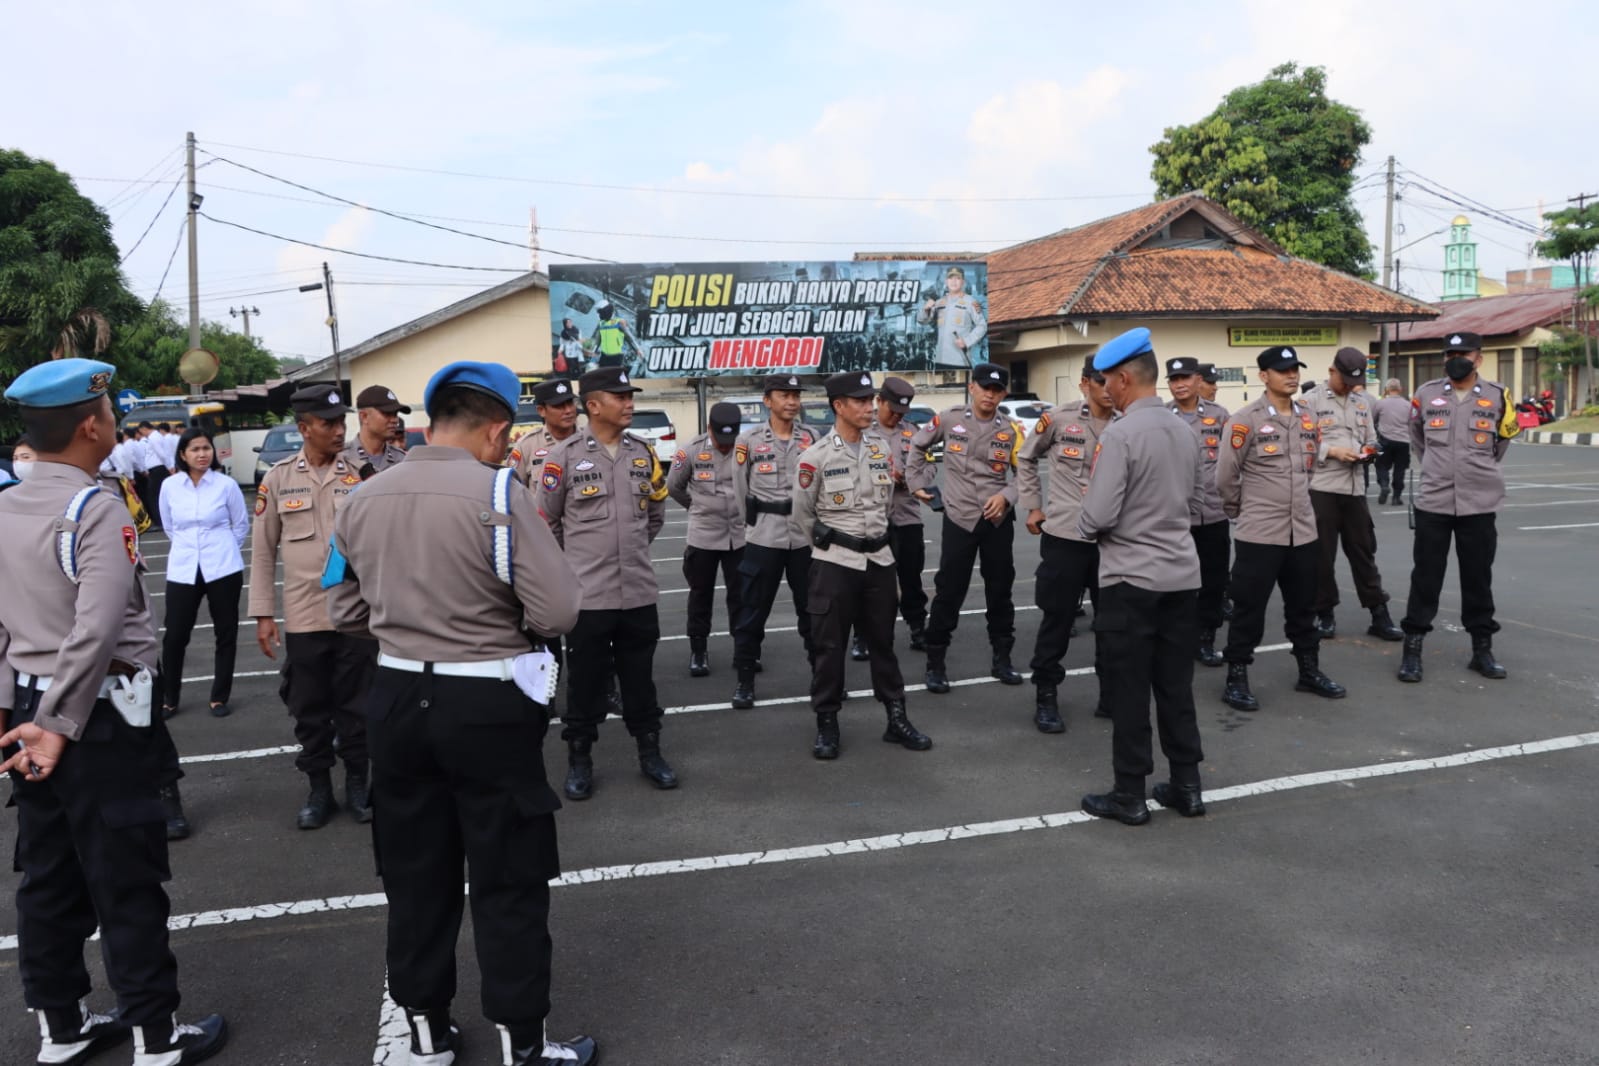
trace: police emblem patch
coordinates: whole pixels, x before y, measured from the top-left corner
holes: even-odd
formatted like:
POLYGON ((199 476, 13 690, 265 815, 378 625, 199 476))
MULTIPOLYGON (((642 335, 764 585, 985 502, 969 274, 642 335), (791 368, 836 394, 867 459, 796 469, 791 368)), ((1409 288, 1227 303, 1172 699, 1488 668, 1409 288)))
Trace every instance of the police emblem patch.
POLYGON ((1067 458, 1080 458, 1082 454, 1081 448, 1073 446, 1067 446, 1062 449, 1062 455, 1067 458))
POLYGON ((574 470, 580 472, 589 470, 594 468, 594 464, 591 460, 585 459, 575 465, 574 470))
POLYGON ((993 462, 990 464, 992 472, 1003 473, 1007 467, 1007 464, 1002 462, 993 462))
POLYGON ((1477 406, 1484 408, 1489 408, 1493 406, 1493 404, 1491 400, 1484 398, 1480 398, 1475 401, 1477 406))
POLYGON ((1264 453, 1269 455, 1278 453, 1280 449, 1278 445, 1269 443, 1264 445, 1262 449, 1264 453))
POLYGON ((268 489, 263 485, 258 488, 256 502, 254 510, 256 515, 259 516, 265 512, 268 500, 268 489))
POLYGON ((1428 428, 1444 428, 1447 424, 1447 420, 1442 418, 1436 418, 1428 420, 1428 428))
POLYGON ((1201 423, 1206 426, 1211 426, 1216 424, 1218 420, 1214 416, 1210 417, 1201 418, 1201 423))
POLYGON ((1488 442, 1489 438, 1488 434, 1482 433, 1477 433, 1474 438, 1475 442, 1480 445, 1488 442))
POLYGON ((305 506, 305 501, 301 499, 288 499, 283 503, 284 510, 297 510, 305 506))
MULTIPOLYGON (((640 457, 631 460, 633 467, 640 469, 647 469, 649 465, 648 459, 640 457)), ((679 450, 676 455, 676 461, 684 461, 685 453, 679 450)))
POLYGON ((547 491, 555 491, 560 487, 563 470, 559 464, 552 462, 547 462, 544 467, 541 482, 547 491))
POLYGON ((696 454, 696 459, 701 462, 710 461, 713 455, 709 452, 701 452, 696 454))
POLYGON ((948 443, 947 450, 953 453, 960 453, 964 451, 964 445, 960 442, 956 441, 948 443))
POLYGON ((582 486, 579 490, 579 495, 583 497, 591 497, 599 493, 600 487, 598 484, 590 483, 582 486))
POLYGON ((695 472, 694 476, 696 481, 709 481, 714 480, 714 471, 710 470, 700 470, 695 472))
POLYGON ((816 467, 810 464, 800 463, 798 470, 798 482, 801 488, 809 488, 813 482, 814 476, 816 471, 816 467))
POLYGON ((746 463, 748 456, 748 444, 739 443, 735 449, 735 460, 737 464, 742 465, 746 463))
POLYGON ((756 465, 756 471, 759 473, 772 473, 776 471, 776 464, 772 462, 763 462, 756 465))
POLYGON ((832 495, 832 500, 834 504, 839 505, 843 504, 845 501, 845 495, 842 493, 836 493, 832 495))
POLYGON ((135 528, 131 526, 123 526, 121 530, 124 545, 131 564, 136 566, 139 561, 137 534, 135 528))
POLYGON ((350 474, 340 479, 343 484, 348 485, 355 485, 359 484, 361 479, 358 475, 350 474))

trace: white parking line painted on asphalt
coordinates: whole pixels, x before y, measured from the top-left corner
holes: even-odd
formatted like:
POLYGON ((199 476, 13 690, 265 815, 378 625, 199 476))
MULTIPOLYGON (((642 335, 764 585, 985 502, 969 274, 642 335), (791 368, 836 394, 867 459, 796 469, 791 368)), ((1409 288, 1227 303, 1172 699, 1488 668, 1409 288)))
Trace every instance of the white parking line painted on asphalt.
POLYGON ((1599 522, 1593 523, 1582 523, 1538 526, 1526 527, 1517 527, 1518 531, 1533 531, 1599 527, 1599 522))
POLYGON ((1525 508, 1535 508, 1571 505, 1591 505, 1599 504, 1599 499, 1591 498, 1587 499, 1546 501, 1520 504, 1511 503, 1502 505, 1502 509, 1525 508))

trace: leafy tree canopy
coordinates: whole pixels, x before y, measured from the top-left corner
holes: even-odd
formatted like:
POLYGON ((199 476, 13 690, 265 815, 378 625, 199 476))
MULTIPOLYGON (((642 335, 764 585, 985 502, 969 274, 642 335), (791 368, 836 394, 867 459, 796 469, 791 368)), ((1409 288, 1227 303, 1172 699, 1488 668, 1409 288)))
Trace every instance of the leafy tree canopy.
POLYGON ((1369 143, 1372 132, 1356 110, 1327 97, 1325 69, 1286 63, 1272 70, 1264 81, 1232 90, 1212 113, 1192 125, 1167 128, 1161 141, 1149 149, 1155 158, 1151 173, 1161 198, 1197 190, 1220 203, 1296 255, 1354 275, 1371 276, 1372 250, 1350 194, 1363 147, 1369 143))

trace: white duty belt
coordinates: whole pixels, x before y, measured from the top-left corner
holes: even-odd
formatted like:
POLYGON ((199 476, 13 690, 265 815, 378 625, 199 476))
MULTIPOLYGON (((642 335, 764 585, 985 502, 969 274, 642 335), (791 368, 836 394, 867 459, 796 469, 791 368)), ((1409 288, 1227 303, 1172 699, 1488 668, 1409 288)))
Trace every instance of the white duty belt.
MULTIPOLYGON (((16 676, 16 682, 19 687, 42 693, 49 690, 53 684, 54 678, 18 672, 16 676)), ((117 676, 109 676, 103 680, 98 696, 102 699, 109 698, 110 694, 118 688, 117 676)))
POLYGON ((510 658, 473 662, 433 662, 411 659, 379 653, 378 666, 414 673, 425 673, 431 666, 431 672, 438 676, 485 678, 506 681, 514 680, 513 669, 514 659, 510 658))

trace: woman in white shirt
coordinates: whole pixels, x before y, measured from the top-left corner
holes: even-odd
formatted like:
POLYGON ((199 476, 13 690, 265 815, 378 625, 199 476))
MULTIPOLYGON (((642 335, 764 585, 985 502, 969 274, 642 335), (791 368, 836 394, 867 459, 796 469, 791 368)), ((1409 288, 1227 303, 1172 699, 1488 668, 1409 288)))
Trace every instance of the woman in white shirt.
POLYGON ((231 478, 212 469, 216 457, 211 439, 201 428, 189 428, 180 437, 173 474, 161 484, 159 503, 162 525, 171 542, 167 569, 165 633, 162 658, 162 717, 171 717, 178 709, 184 659, 202 598, 207 602, 215 637, 215 665, 210 698, 211 714, 220 717, 227 715, 235 662, 240 599, 243 582, 242 547, 249 535, 249 516, 240 486, 231 478))

